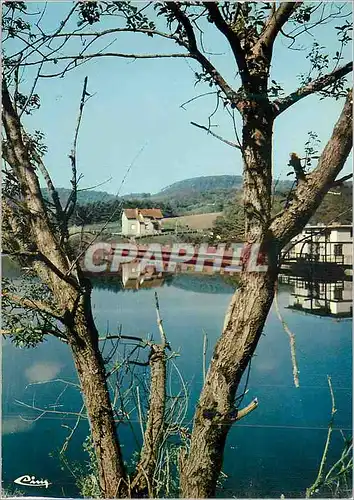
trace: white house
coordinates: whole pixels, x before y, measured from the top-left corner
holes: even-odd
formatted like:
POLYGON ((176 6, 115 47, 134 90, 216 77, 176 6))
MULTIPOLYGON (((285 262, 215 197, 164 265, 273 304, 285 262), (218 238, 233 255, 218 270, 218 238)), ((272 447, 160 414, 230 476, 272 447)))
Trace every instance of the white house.
POLYGON ((339 265, 352 266, 353 244, 353 232, 352 225, 344 225, 334 224, 329 226, 319 225, 313 226, 309 225, 305 227, 301 233, 294 238, 288 246, 292 248, 287 252, 285 248, 286 258, 290 260, 297 259, 303 259, 310 260, 314 262, 327 262, 336 263, 339 265))
POLYGON ((322 282, 311 282, 300 279, 294 278, 292 280, 294 287, 289 299, 289 308, 313 314, 337 317, 351 317, 352 313, 352 281, 322 282))
POLYGON ((137 208, 133 209, 124 209, 122 213, 122 234, 128 236, 139 236, 159 234, 162 230, 162 223, 163 215, 160 209, 155 208, 151 209, 140 209, 137 208))
POLYGON ((140 262, 136 261, 134 262, 126 263, 122 264, 122 273, 121 277, 123 286, 126 289, 131 289, 148 288, 159 287, 163 285, 164 281, 164 277, 162 272, 156 272, 154 266, 150 266, 142 271, 140 262))

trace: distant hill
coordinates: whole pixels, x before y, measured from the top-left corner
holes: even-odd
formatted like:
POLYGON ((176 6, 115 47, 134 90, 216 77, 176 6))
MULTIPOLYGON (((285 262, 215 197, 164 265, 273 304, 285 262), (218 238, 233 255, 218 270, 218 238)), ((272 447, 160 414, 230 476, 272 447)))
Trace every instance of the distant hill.
POLYGON ((240 189, 242 186, 242 176, 226 175, 215 175, 213 176, 206 176, 191 178, 176 182, 166 187, 156 194, 152 195, 153 198, 160 199, 175 196, 181 197, 192 194, 223 190, 240 189))
MULTIPOLYGON (((120 220, 120 211, 122 207, 129 208, 134 207, 149 208, 158 207, 162 209, 165 217, 170 217, 195 214, 208 214, 225 211, 231 206, 236 204, 241 206, 242 188, 242 177, 230 175, 214 175, 216 176, 195 177, 173 183, 155 194, 145 193, 133 193, 122 196, 118 199, 115 195, 102 191, 91 190, 79 191, 78 196, 78 213, 80 210, 80 221, 86 213, 87 223, 95 223, 106 219, 110 213, 116 212, 116 220, 120 220), (94 211, 87 206, 95 204, 94 211)), ((311 223, 328 222, 334 218, 343 223, 351 221, 352 193, 352 182, 347 182, 340 188, 336 188, 337 195, 328 194, 312 219, 311 223)), ((293 180, 281 180, 274 183, 276 194, 275 201, 279 206, 279 210, 286 197, 286 193, 293 185, 293 180)), ((58 193, 63 205, 65 205, 71 191, 65 188, 58 188, 58 193)), ((43 189, 43 193, 47 197, 47 190, 43 189)))
MULTIPOLYGON (((85 205, 102 201, 107 202, 114 200, 116 197, 115 195, 102 191, 88 190, 83 191, 78 191, 78 205, 85 205)), ((63 205, 65 205, 72 190, 65 188, 57 188, 58 195, 63 205)), ((48 192, 46 188, 42 188, 42 192, 45 198, 48 199, 48 192)))
MULTIPOLYGON (((154 194, 144 192, 140 193, 131 193, 119 197, 124 200, 148 200, 154 201, 170 199, 170 200, 193 197, 203 195, 202 198, 212 197, 212 193, 220 195, 229 193, 242 188, 242 176, 232 175, 216 175, 212 176, 206 176, 191 178, 176 182, 164 188, 160 191, 154 194)), ((115 195, 104 191, 88 190, 78 191, 78 205, 85 205, 100 202, 108 202, 117 199, 115 195)), ((65 204, 70 194, 71 190, 66 188, 57 188, 59 196, 63 204, 65 204)), ((291 187, 292 181, 280 181, 277 185, 277 189, 287 189, 291 187)), ((47 190, 42 188, 43 195, 47 198, 47 190)))

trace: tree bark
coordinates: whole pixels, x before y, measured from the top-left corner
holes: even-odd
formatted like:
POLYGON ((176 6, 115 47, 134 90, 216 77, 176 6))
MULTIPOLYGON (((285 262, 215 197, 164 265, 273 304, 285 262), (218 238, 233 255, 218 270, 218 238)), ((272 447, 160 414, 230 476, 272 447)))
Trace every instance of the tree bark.
MULTIPOLYGON (((254 101, 245 101, 241 107, 243 118, 243 142, 242 147, 244 163, 244 199, 246 226, 245 231, 247 243, 260 243, 267 257, 269 267, 267 273, 260 273, 243 271, 238 289, 233 297, 226 317, 222 334, 215 348, 204 386, 197 406, 188 457, 181 456, 181 490, 183 498, 214 497, 218 477, 221 470, 226 437, 232 425, 236 421, 234 405, 236 392, 242 376, 253 354, 263 329, 265 321, 273 300, 278 271, 276 254, 278 249, 268 232, 271 210, 271 182, 273 118, 271 108, 264 101, 262 107, 254 101)), ((264 87, 264 82, 259 82, 260 87, 264 87)))
MULTIPOLYGON (((98 348, 86 341, 83 346, 70 345, 85 403, 90 425, 91 437, 97 462, 100 488, 105 498, 122 497, 127 490, 127 485, 123 461, 118 443, 113 413, 105 376, 104 366, 98 348)), ((83 335, 87 335, 86 324, 76 325, 76 331, 82 330, 83 335)))
POLYGON ((151 348, 149 363, 151 374, 150 392, 148 416, 144 436, 144 442, 141 450, 139 462, 136 469, 136 475, 131 484, 134 496, 143 497, 147 494, 151 497, 156 497, 156 490, 154 482, 154 478, 156 467, 164 432, 165 418, 166 390, 166 362, 165 345, 153 344, 151 348))
MULTIPOLYGON (((22 137, 21 124, 10 97, 5 81, 3 79, 3 120, 7 141, 7 160, 11 167, 21 189, 21 197, 26 209, 26 226, 28 230, 27 239, 37 252, 44 256, 44 260, 35 263, 35 270, 44 283, 49 287, 53 295, 55 307, 66 330, 66 337, 72 352, 86 405, 87 413, 91 428, 94 448, 97 459, 101 492, 103 496, 109 498, 126 493, 126 474, 120 450, 108 388, 106 383, 104 364, 98 345, 98 333, 93 320, 91 306, 91 286, 83 276, 79 267, 72 266, 69 251, 60 244, 60 238, 50 223, 44 203, 34 165, 22 137)), ((48 309, 52 308, 52 304, 48 304, 48 309)))
POLYGON ((258 273, 243 273, 239 287, 232 300, 225 321, 223 333, 215 348, 204 386, 196 411, 189 454, 188 458, 181 459, 181 489, 183 498, 197 498, 214 497, 217 480, 221 470, 224 450, 227 435, 234 421, 233 407, 236 391, 244 371, 250 361, 262 332, 264 324, 273 300, 275 283, 277 278, 277 271, 273 269, 264 274, 258 273))
POLYGON ((243 149, 244 153, 244 194, 246 218, 246 232, 247 242, 260 242, 267 257, 268 269, 266 273, 257 273, 243 272, 238 289, 234 295, 227 313, 222 334, 215 348, 204 386, 197 406, 189 451, 188 455, 181 455, 181 490, 183 498, 214 497, 218 477, 221 470, 225 444, 228 432, 235 421, 233 408, 236 392, 242 376, 256 348, 274 297, 275 287, 279 271, 278 262, 281 249, 304 227, 343 166, 352 146, 352 97, 350 91, 340 117, 315 169, 296 190, 297 198, 294 205, 271 221, 270 216, 271 185, 272 121, 268 115, 252 113, 256 107, 247 108, 243 117, 244 121, 243 149))

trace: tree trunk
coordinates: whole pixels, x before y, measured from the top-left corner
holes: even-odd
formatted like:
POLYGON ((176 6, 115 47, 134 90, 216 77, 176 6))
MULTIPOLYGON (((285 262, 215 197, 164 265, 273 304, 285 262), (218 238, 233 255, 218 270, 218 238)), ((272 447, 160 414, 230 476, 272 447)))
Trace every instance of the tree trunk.
POLYGON ((73 322, 66 331, 75 364, 83 395, 90 425, 92 442, 94 447, 97 462, 99 481, 102 494, 107 498, 111 498, 125 496, 127 492, 126 474, 117 436, 113 411, 106 379, 104 363, 98 344, 98 333, 92 315, 90 293, 86 292, 81 297, 73 316, 73 322))
POLYGON ((140 454, 140 458, 136 470, 136 475, 132 481, 131 486, 134 497, 144 497, 147 495, 151 498, 156 497, 156 486, 154 482, 154 477, 162 440, 164 435, 166 395, 166 362, 165 345, 158 345, 156 344, 150 347, 152 349, 149 360, 149 364, 151 372, 150 393, 148 415, 144 437, 144 442, 140 454))
POLYGON ((262 107, 255 102, 245 102, 242 110, 243 120, 244 196, 246 227, 246 242, 251 243, 260 243, 268 259, 268 269, 267 273, 243 272, 238 289, 233 296, 225 321, 223 332, 215 348, 204 386, 197 407, 188 458, 181 456, 181 489, 183 498, 215 497, 216 484, 222 465, 223 455, 227 434, 235 420, 234 399, 242 376, 255 350, 273 300, 278 271, 277 262, 277 245, 268 232, 271 210, 271 182, 272 134, 273 120, 270 108, 263 103, 262 107))
POLYGON ((79 348, 76 346, 71 346, 80 384, 84 398, 90 425, 92 442, 94 447, 97 462, 100 487, 103 496, 107 498, 113 498, 119 496, 125 496, 121 493, 126 490, 124 467, 122 458, 118 444, 113 414, 107 386, 105 378, 105 372, 101 357, 94 346, 88 341, 87 344, 79 348))
POLYGON ((276 270, 270 270, 266 273, 243 273, 239 287, 232 300, 225 321, 224 330, 221 337, 216 346, 203 389, 196 411, 189 455, 185 461, 181 456, 181 489, 183 498, 197 498, 214 497, 218 477, 221 469, 226 438, 231 425, 235 422, 235 414, 233 410, 235 394, 243 373, 253 354, 259 339, 274 296, 274 288, 277 277, 276 270))
POLYGON ((260 109, 254 104, 245 103, 242 109, 243 116, 244 196, 246 223, 246 238, 249 243, 256 242, 262 244, 262 249, 268 260, 268 269, 266 273, 242 273, 239 287, 232 300, 226 317, 222 335, 216 346, 196 412, 188 456, 181 456, 181 484, 182 496, 186 498, 209 497, 215 496, 216 484, 222 465, 223 455, 227 434, 235 419, 233 408, 236 391, 242 376, 256 348, 274 297, 275 286, 279 270, 278 259, 281 249, 289 242, 291 238, 300 232, 309 220, 345 163, 352 145, 352 95, 350 91, 345 104, 331 137, 323 151, 317 167, 296 190, 296 200, 290 208, 276 216, 272 222, 270 217, 271 201, 271 170, 273 117, 265 105, 260 109))
POLYGON ((107 385, 103 360, 98 345, 98 333, 93 320, 91 306, 91 285, 83 276, 79 267, 72 264, 72 260, 68 247, 60 244, 60 238, 50 222, 41 192, 35 166, 23 141, 20 120, 12 103, 5 81, 3 79, 3 121, 7 139, 8 161, 18 181, 26 210, 27 238, 36 252, 41 254, 42 258, 33 264, 38 275, 51 290, 54 304, 47 304, 48 308, 56 311, 66 329, 66 338, 72 351, 87 411, 98 468, 102 496, 110 498, 126 493, 126 476, 115 426, 114 417, 107 385))

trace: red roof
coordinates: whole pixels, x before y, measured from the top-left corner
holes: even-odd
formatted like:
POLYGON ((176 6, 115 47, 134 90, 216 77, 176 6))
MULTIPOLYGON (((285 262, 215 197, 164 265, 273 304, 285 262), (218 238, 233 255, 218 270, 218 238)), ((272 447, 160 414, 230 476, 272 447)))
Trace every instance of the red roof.
POLYGON ((155 219, 162 219, 163 215, 160 209, 155 208, 151 209, 141 209, 135 208, 137 209, 125 209, 124 212, 127 218, 130 219, 138 219, 139 215, 143 216, 144 217, 155 219))

